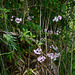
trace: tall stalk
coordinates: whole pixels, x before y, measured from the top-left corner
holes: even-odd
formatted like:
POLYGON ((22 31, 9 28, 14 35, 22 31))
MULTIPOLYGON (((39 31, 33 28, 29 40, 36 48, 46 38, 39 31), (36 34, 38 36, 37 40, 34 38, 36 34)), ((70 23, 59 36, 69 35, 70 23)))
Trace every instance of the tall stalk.
POLYGON ((26 5, 26 0, 24 0, 25 4, 24 3, 24 8, 23 19, 23 25, 24 23, 25 17, 26 5))
POLYGON ((74 32, 74 23, 72 29, 73 29, 72 34, 72 42, 71 53, 71 64, 70 71, 70 75, 72 75, 72 66, 73 54, 73 46, 74 40, 73 42, 74 32))
MULTIPOLYGON (((40 28, 41 26, 41 7, 42 9, 41 2, 42 4, 41 0, 40 1, 40 28)), ((41 29, 40 31, 40 43, 41 41, 41 29)))

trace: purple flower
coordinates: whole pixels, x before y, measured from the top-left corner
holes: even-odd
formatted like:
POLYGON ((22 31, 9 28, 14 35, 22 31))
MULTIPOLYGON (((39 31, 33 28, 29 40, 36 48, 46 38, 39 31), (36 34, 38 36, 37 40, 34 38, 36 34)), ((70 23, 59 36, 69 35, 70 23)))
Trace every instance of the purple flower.
POLYGON ((56 59, 57 58, 60 56, 60 53, 55 53, 54 58, 54 62, 56 59))
POLYGON ((20 18, 20 21, 22 21, 22 18, 20 18))
POLYGON ((53 22, 55 21, 58 22, 58 17, 55 16, 55 19, 54 17, 53 22))
POLYGON ((59 30, 56 31, 59 32, 59 30))
POLYGON ((44 37, 45 40, 48 38, 44 37))
POLYGON ((58 15, 58 19, 60 19, 61 21, 62 17, 63 16, 58 15))
POLYGON ((57 54, 60 56, 60 53, 57 54))
POLYGON ((61 31, 58 32, 61 33, 61 31))
POLYGON ((41 63, 47 58, 42 55, 43 56, 40 56, 36 59, 41 63))
POLYGON ((56 21, 57 22, 62 19, 62 16, 58 15, 58 17, 55 16, 54 20, 53 18, 53 22, 56 21))
POLYGON ((54 17, 53 22, 56 21, 57 17, 55 15, 55 19, 54 17))
POLYGON ((54 46, 53 44, 52 47, 54 46))
POLYGON ((53 54, 55 53, 51 53, 47 54, 48 58, 49 56, 52 61, 52 58, 55 62, 56 58, 58 58, 60 55, 60 53, 57 53, 53 54))
POLYGON ((13 21, 13 19, 10 20, 13 21))
POLYGON ((52 46, 49 47, 52 48, 52 46))
POLYGON ((47 29, 44 29, 44 32, 47 32, 47 29))
POLYGON ((53 34, 53 31, 51 29, 50 34, 53 34))
POLYGON ((53 60, 54 60, 55 62, 56 58, 55 56, 53 60))
POLYGON ((37 48, 36 50, 33 50, 35 54, 41 54, 42 50, 42 49, 37 48))
POLYGON ((56 19, 51 20, 54 22, 55 20, 56 19))
POLYGON ((59 57, 58 53, 55 53, 54 57, 57 57, 55 58, 59 57))
POLYGON ((14 18, 14 16, 10 17, 13 18, 14 18))
POLYGON ((45 38, 42 38, 39 40, 44 41, 45 41, 45 38))
POLYGON ((54 46, 54 50, 57 50, 59 48, 55 47, 54 46))
POLYGON ((58 16, 57 19, 54 21, 58 22, 58 16))
POLYGON ((57 50, 59 48, 57 47, 54 49, 57 50))
POLYGON ((55 31, 58 33, 61 33, 61 31, 59 30, 55 31))
POLYGON ((59 35, 59 33, 56 33, 56 35, 59 35))
POLYGON ((33 18, 34 18, 34 16, 30 16, 33 18))
POLYGON ((30 16, 27 17, 27 18, 30 22, 32 20, 30 16))
POLYGON ((54 45, 52 45, 53 49, 56 50, 58 49, 58 47, 54 47, 54 45))
POLYGON ((52 59, 54 58, 54 53, 50 53, 46 55, 52 59))
POLYGON ((20 23, 20 19, 19 18, 15 18, 15 22, 19 24, 20 23))

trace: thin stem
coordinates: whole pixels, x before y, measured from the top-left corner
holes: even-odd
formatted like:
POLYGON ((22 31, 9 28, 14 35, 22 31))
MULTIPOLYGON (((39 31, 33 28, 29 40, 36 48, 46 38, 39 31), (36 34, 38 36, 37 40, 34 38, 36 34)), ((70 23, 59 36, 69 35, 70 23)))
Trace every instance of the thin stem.
POLYGON ((25 17, 26 5, 26 0, 25 2, 25 7, 23 17, 23 25, 24 23, 25 17))
POLYGON ((28 5, 28 1, 26 0, 27 6, 27 11, 29 17, 28 5))
MULTIPOLYGON (((41 26, 41 0, 40 1, 40 28, 41 26)), ((41 41, 41 29, 40 31, 40 43, 41 41)))
POLYGON ((0 54, 0 56, 4 55, 13 53, 13 50, 12 52, 4 53, 0 54))
POLYGON ((73 43, 74 31, 74 25, 73 23, 73 27, 72 30, 73 28, 72 37, 72 42, 71 53, 71 64, 70 71, 70 75, 72 75, 72 65, 73 53, 73 43))
POLYGON ((7 21, 6 15, 4 12, 5 17, 5 21, 6 31, 7 29, 7 22, 6 19, 7 21))
MULTIPOLYGON (((4 63, 2 56, 0 56, 3 68, 4 74, 4 75, 8 75, 7 74, 4 63)), ((0 51, 0 53, 1 53, 1 52, 0 51)))

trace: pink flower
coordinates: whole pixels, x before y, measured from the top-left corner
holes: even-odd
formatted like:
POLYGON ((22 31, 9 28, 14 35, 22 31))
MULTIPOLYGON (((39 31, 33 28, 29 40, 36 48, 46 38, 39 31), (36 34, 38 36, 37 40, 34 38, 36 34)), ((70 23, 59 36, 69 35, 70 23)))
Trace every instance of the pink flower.
POLYGON ((62 19, 62 16, 58 15, 58 17, 55 16, 54 20, 53 18, 53 22, 56 21, 57 22, 62 19))
POLYGON ((54 45, 52 45, 53 49, 56 50, 58 49, 58 47, 54 47, 54 45))
POLYGON ((52 59, 54 58, 54 53, 50 53, 46 55, 52 59))
POLYGON ((20 19, 19 18, 15 18, 15 22, 19 24, 20 23, 20 19))
POLYGON ((48 38, 44 37, 45 40, 48 38))
POLYGON ((55 61, 56 60, 56 56, 53 60, 55 61))
POLYGON ((61 33, 61 31, 58 32, 61 33))
POLYGON ((41 63, 47 58, 42 55, 43 56, 40 56, 36 59, 41 63))
POLYGON ((58 15, 58 19, 60 19, 61 21, 62 17, 63 16, 58 15))
POLYGON ((13 18, 14 18, 14 16, 10 17, 13 18))
POLYGON ((54 49, 57 50, 59 48, 57 47, 54 49))
POLYGON ((10 20, 13 21, 13 19, 10 20))
POLYGON ((50 34, 53 34, 53 31, 51 29, 50 34))
POLYGON ((44 32, 47 32, 47 29, 44 29, 44 32))
POLYGON ((44 41, 45 41, 45 38, 42 38, 39 40, 44 41))
POLYGON ((22 21, 22 18, 20 18, 20 21, 22 21))
POLYGON ((58 22, 58 16, 57 19, 54 21, 58 22))
POLYGON ((58 53, 55 53, 54 57, 59 57, 58 53))
POLYGON ((55 53, 54 58, 54 62, 56 59, 57 58, 60 56, 60 53, 55 53))
POLYGON ((56 33, 56 35, 59 35, 59 33, 56 33))
POLYGON ((59 30, 56 31, 59 32, 59 30))
POLYGON ((35 54, 41 54, 42 50, 42 49, 37 48, 36 50, 33 50, 35 54))
POLYGON ((34 16, 30 16, 33 18, 34 18, 34 16))
POLYGON ((60 53, 58 53, 58 56, 60 56, 60 53))
POLYGON ((32 20, 30 16, 27 17, 27 18, 30 22, 32 20))
POLYGON ((57 17, 56 16, 53 20, 53 22, 56 21, 57 17))
POLYGON ((55 16, 55 19, 54 17, 53 22, 55 21, 58 22, 58 17, 55 16))
POLYGON ((51 53, 47 54, 48 58, 49 56, 52 61, 52 58, 55 62, 56 58, 58 58, 60 55, 60 53, 57 53, 53 54, 55 53, 51 53))
POLYGON ((57 34, 62 32, 61 31, 60 29, 55 32, 57 32, 56 35, 59 35, 57 34))
POLYGON ((52 46, 49 47, 52 48, 52 46))

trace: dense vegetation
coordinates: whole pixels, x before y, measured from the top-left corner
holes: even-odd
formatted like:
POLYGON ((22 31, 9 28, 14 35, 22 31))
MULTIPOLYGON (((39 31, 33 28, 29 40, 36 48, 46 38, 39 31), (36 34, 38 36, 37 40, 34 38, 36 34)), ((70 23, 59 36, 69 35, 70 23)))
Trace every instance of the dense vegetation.
POLYGON ((0 75, 75 75, 75 54, 74 56, 75 50, 75 5, 75 0, 0 0, 0 75))

